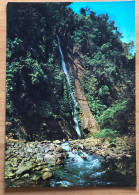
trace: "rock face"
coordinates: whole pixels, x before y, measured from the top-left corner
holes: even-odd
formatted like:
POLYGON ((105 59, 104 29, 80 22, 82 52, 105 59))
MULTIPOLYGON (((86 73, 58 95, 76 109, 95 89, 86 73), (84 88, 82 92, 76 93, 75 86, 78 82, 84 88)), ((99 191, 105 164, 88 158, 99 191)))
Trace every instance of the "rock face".
POLYGON ((83 91, 81 87, 81 85, 78 79, 75 79, 76 95, 80 106, 82 110, 82 130, 84 134, 84 135, 89 134, 92 132, 94 132, 98 130, 99 130, 99 126, 97 122, 93 116, 88 105, 88 103, 86 99, 83 91))
POLYGON ((46 134, 48 138, 52 138, 54 140, 62 140, 63 138, 67 139, 71 138, 72 139, 77 138, 77 137, 74 127, 74 122, 72 118, 70 119, 72 120, 66 121, 65 119, 61 120, 63 119, 56 119, 52 118, 51 120, 50 118, 48 122, 47 120, 47 126, 45 130, 46 132, 46 134))
POLYGON ((92 114, 88 105, 88 103, 84 94, 81 84, 81 77, 84 71, 85 71, 82 66, 82 61, 79 54, 78 53, 76 49, 72 52, 73 54, 73 56, 69 54, 68 58, 71 59, 67 61, 71 62, 67 64, 69 64, 70 74, 73 75, 75 82, 75 92, 76 98, 82 110, 82 116, 80 116, 81 120, 81 127, 82 133, 83 133, 85 137, 90 137, 91 133, 99 130, 100 129, 98 124, 96 120, 92 114))

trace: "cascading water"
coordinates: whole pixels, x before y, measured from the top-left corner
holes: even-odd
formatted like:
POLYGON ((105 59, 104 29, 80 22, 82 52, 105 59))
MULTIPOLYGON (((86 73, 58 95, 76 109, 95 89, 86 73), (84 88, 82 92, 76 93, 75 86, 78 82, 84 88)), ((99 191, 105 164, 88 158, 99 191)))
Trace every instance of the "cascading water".
POLYGON ((57 35, 59 49, 61 56, 62 64, 62 68, 66 76, 68 83, 72 99, 73 103, 74 115, 75 128, 79 138, 80 136, 81 138, 81 134, 77 118, 76 102, 74 95, 71 88, 70 78, 68 72, 66 68, 66 64, 65 63, 63 54, 61 49, 60 40, 58 36, 57 35))

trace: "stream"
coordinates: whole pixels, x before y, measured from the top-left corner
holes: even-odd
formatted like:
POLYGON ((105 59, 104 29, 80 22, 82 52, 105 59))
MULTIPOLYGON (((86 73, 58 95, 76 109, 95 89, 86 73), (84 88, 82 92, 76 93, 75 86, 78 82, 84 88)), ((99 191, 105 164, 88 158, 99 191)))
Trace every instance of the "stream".
MULTIPOLYGON (((129 158, 129 161, 121 161, 117 165, 113 159, 109 161, 101 156, 95 155, 91 155, 82 150, 82 154, 83 154, 88 158, 84 159, 79 155, 74 154, 75 150, 71 151, 69 150, 71 149, 69 143, 63 143, 59 145, 65 150, 69 157, 66 158, 59 164, 50 165, 46 163, 40 161, 35 169, 31 168, 25 169, 27 170, 23 172, 24 167, 18 168, 22 165, 14 165, 16 158, 8 159, 7 164, 7 168, 9 174, 13 174, 12 178, 8 177, 5 181, 6 183, 6 187, 65 187, 85 187, 108 186, 116 186, 120 187, 125 186, 135 186, 136 179, 134 171, 134 160, 129 158), (53 176, 47 179, 42 180, 42 169, 52 168, 53 176), (16 171, 21 171, 21 174, 14 174, 12 169, 18 170, 16 171), (13 168, 9 165, 12 163, 13 168), (122 169, 118 166, 122 166, 122 169), (39 178, 36 180, 37 176, 39 178)), ((41 153, 35 154, 38 156, 43 155, 45 156, 48 148, 48 146, 43 145, 46 152, 42 151, 42 146, 37 143, 37 148, 41 153)), ((31 153, 30 160, 28 158, 27 164, 31 163, 34 158, 33 153, 34 150, 31 150, 31 147, 35 145, 33 144, 29 147, 24 145, 26 151, 30 149, 29 153, 31 153)), ((23 146, 19 148, 16 143, 13 149, 8 152, 14 154, 17 152, 22 154, 21 148, 23 151, 23 146), (16 152, 16 146, 18 150, 16 152)), ((22 157, 18 155, 18 160, 22 161, 22 157)), ((27 160, 28 153, 26 152, 26 158, 24 158, 24 161, 27 160)), ((50 144, 51 149, 55 146, 50 144)), ((50 151, 53 152, 55 151, 50 151)))
POLYGON ((51 179, 50 182, 50 186, 55 187, 62 187, 81 186, 97 186, 116 185, 115 183, 110 180, 108 181, 106 176, 104 175, 108 173, 106 173, 105 168, 102 167, 102 164, 103 158, 99 156, 94 155, 90 155, 83 151, 83 155, 84 153, 87 157, 87 161, 82 158, 77 154, 73 154, 70 150, 69 144, 67 143, 63 143, 61 146, 66 150, 69 155, 70 156, 66 159, 64 164, 62 165, 57 166, 57 167, 54 173, 54 179, 51 179))

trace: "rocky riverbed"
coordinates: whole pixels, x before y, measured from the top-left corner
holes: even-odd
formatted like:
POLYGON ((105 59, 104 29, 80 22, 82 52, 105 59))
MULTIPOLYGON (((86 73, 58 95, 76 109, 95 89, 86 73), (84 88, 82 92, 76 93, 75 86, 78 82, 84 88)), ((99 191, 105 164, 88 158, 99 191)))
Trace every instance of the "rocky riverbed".
MULTIPOLYGON (((54 184, 57 177, 57 182, 60 178, 59 175, 67 174, 67 168, 69 169, 68 173, 73 170, 73 177, 75 177, 74 173, 77 171, 77 175, 80 171, 80 169, 78 170, 74 169, 74 166, 78 168, 78 164, 80 159, 75 158, 76 163, 71 161, 70 156, 68 159, 69 152, 62 147, 61 141, 57 140, 52 142, 46 140, 41 142, 37 141, 33 142, 20 141, 11 139, 12 140, 7 140, 6 146, 5 169, 5 179, 6 187, 18 187, 25 186, 23 187, 38 186, 51 186, 50 179, 54 184), (70 164, 66 167, 66 163, 70 164)), ((134 181, 132 185, 135 185, 135 147, 135 143, 133 138, 117 138, 116 142, 112 143, 107 140, 95 139, 97 138, 90 138, 74 140, 69 140, 68 148, 71 144, 75 148, 79 147, 89 155, 90 161, 84 163, 81 159, 82 173, 83 175, 90 174, 84 166, 93 166, 93 162, 101 160, 101 164, 99 168, 105 174, 101 175, 101 179, 105 181, 111 179, 115 182, 124 180, 126 184, 124 185, 130 186, 130 180, 134 181), (86 172, 83 172, 85 168, 86 172)))
POLYGON ((13 182, 17 180, 22 178, 23 182, 29 178, 31 179, 26 183, 30 184, 31 182, 35 182, 43 180, 49 180, 49 178, 53 177, 53 171, 56 165, 62 164, 64 159, 68 157, 68 155, 64 149, 59 145, 57 144, 60 142, 51 143, 50 141, 38 142, 37 141, 33 142, 27 142, 19 141, 13 142, 10 141, 6 143, 6 148, 5 169, 5 179, 10 181, 13 182))
POLYGON ((103 157, 102 164, 102 165, 106 171, 108 176, 114 177, 113 179, 116 181, 123 180, 126 184, 128 186, 132 185, 135 186, 136 184, 136 159, 135 142, 135 138, 133 137, 123 136, 125 137, 117 137, 114 143, 111 143, 109 140, 105 139, 99 139, 93 138, 93 137, 80 140, 71 140, 70 143, 71 144, 75 147, 77 146, 81 146, 88 154, 93 155, 98 155, 102 157, 103 157))
POLYGON ((78 147, 79 145, 86 150, 89 154, 93 154, 98 155, 105 157, 116 158, 120 159, 121 158, 124 156, 128 158, 130 158, 135 152, 135 139, 132 137, 124 136, 123 138, 121 137, 116 138, 115 142, 114 143, 109 141, 108 139, 98 139, 93 137, 84 139, 72 140, 70 140, 70 144, 71 144, 78 147))

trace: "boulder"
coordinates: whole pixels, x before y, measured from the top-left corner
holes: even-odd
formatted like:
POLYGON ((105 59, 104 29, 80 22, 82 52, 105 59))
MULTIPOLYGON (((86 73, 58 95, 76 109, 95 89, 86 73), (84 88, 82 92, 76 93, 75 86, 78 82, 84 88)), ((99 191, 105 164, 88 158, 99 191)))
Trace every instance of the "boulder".
POLYGON ((56 146, 54 144, 50 144, 48 148, 48 150, 53 151, 55 150, 56 146))
POLYGON ((17 169, 17 167, 13 167, 13 169, 11 170, 16 171, 17 169))
POLYGON ((25 157, 25 152, 21 152, 19 153, 21 157, 25 157))
POLYGON ((5 178, 9 178, 15 176, 15 175, 16 174, 11 171, 6 171, 5 174, 5 178))
POLYGON ((83 144, 79 143, 81 144, 78 144, 78 147, 82 149, 83 149, 83 144))
POLYGON ((37 171, 38 171, 42 169, 42 166, 39 166, 34 169, 37 171))
POLYGON ((22 176, 25 178, 29 178, 30 174, 29 176, 29 173, 27 173, 22 176))
POLYGON ((16 175, 19 175, 25 172, 30 170, 36 166, 36 164, 35 163, 31 161, 27 161, 26 163, 22 163, 18 166, 18 170, 16 171, 16 175))
POLYGON ((57 146, 55 150, 55 152, 61 153, 65 151, 61 146, 57 146))
POLYGON ((56 162, 56 164, 61 164, 62 162, 59 158, 56 162))
POLYGON ((57 153, 53 152, 52 155, 55 159, 56 161, 58 158, 57 153))
POLYGON ((94 153, 98 150, 97 149, 96 147, 92 147, 91 150, 92 153, 94 153))
POLYGON ((57 156, 59 159, 64 159, 64 154, 62 153, 58 153, 57 156))
POLYGON ((30 153, 34 152, 33 151, 32 148, 27 148, 27 152, 30 153))
POLYGON ((90 150, 91 148, 90 143, 89 145, 88 143, 84 145, 84 147, 86 150, 90 150))
POLYGON ((34 143, 30 143, 29 147, 31 148, 35 148, 35 147, 34 143))
POLYGON ((49 164, 55 164, 56 162, 56 160, 54 156, 49 154, 46 154, 44 157, 44 161, 49 164))
POLYGON ((38 153, 37 156, 36 156, 38 161, 43 161, 44 157, 41 153, 38 153))
POLYGON ((45 180, 52 177, 53 173, 52 175, 52 172, 45 172, 44 174, 43 172, 42 179, 45 180))
POLYGON ((12 171, 13 169, 13 167, 9 164, 5 166, 5 170, 8 171, 12 171))
POLYGON ((45 151, 45 147, 43 146, 42 145, 39 149, 41 153, 44 153, 45 151))
POLYGON ((50 172, 50 169, 45 167, 42 171, 43 172, 50 172))
POLYGON ((6 161, 5 164, 5 166, 9 166, 7 165, 11 166, 12 165, 11 161, 6 161))
POLYGON ((37 174, 33 175, 32 180, 34 181, 38 181, 41 177, 41 175, 35 175, 37 174))
POLYGON ((52 142, 56 144, 61 144, 61 141, 60 140, 56 140, 52 142))

